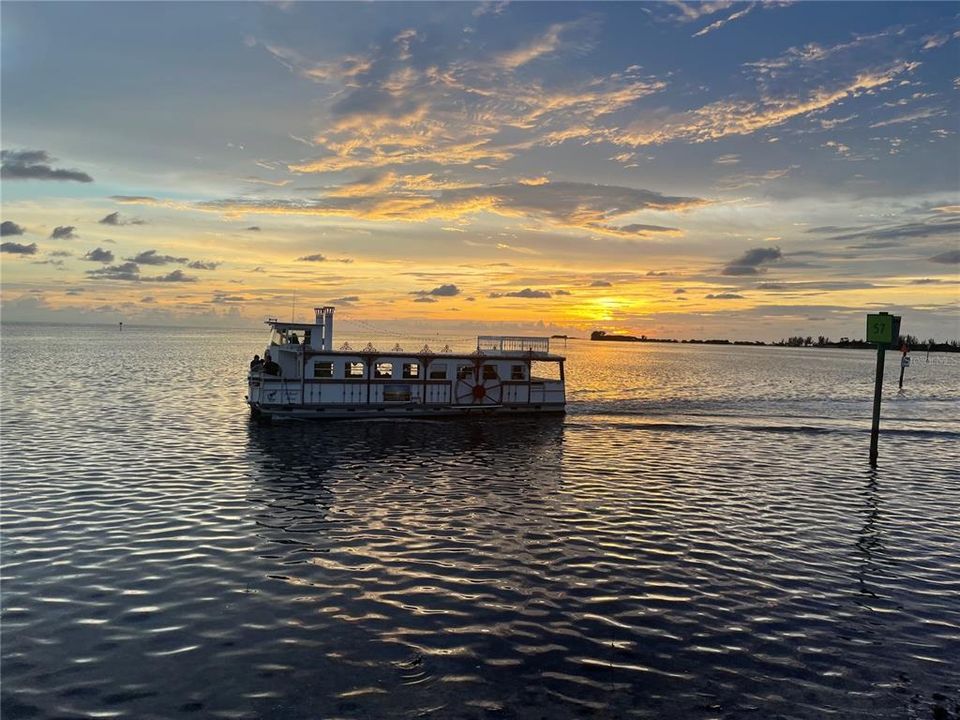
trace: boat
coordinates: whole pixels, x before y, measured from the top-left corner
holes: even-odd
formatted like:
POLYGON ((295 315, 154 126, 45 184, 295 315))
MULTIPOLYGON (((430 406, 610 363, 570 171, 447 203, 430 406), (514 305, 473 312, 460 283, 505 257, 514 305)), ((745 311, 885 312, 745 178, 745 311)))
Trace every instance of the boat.
POLYGON ((371 344, 356 350, 347 343, 335 350, 333 346, 334 306, 314 307, 315 323, 283 322, 271 317, 266 322, 272 333, 262 361, 251 363, 246 400, 255 418, 324 419, 422 417, 432 418, 477 415, 551 414, 565 412, 565 358, 551 353, 549 337, 501 336, 478 336, 474 352, 456 353, 447 346, 437 351, 426 345, 415 351, 405 351, 399 344, 388 350, 379 350, 371 344))

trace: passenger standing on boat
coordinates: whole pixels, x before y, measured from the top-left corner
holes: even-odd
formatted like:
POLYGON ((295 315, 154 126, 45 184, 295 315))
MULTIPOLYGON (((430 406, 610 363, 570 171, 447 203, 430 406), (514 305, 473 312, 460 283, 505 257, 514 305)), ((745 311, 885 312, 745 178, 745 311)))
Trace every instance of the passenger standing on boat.
POLYGON ((299 344, 299 340, 297 334, 293 331, 289 336, 289 343, 292 344, 297 345, 299 344))
POLYGON ((265 355, 262 371, 264 374, 276 376, 281 376, 281 371, 280 366, 275 362, 272 359, 268 351, 265 355))
POLYGON ((250 372, 256 373, 261 371, 263 367, 264 362, 260 359, 259 355, 255 355, 253 359, 250 364, 250 372))

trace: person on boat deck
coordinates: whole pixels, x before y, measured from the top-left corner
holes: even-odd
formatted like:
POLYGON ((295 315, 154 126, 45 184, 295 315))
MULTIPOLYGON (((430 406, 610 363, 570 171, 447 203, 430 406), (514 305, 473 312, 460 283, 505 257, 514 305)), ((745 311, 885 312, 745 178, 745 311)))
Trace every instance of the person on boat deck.
POLYGON ((253 359, 250 364, 250 372, 257 372, 261 371, 263 367, 264 361, 260 359, 259 355, 255 355, 253 359))
POLYGON ((288 337, 288 342, 295 345, 299 344, 299 340, 297 335, 295 332, 291 332, 288 337))
POLYGON ((275 362, 272 359, 268 351, 265 355, 262 370, 264 374, 276 376, 281 376, 281 371, 280 366, 275 362))

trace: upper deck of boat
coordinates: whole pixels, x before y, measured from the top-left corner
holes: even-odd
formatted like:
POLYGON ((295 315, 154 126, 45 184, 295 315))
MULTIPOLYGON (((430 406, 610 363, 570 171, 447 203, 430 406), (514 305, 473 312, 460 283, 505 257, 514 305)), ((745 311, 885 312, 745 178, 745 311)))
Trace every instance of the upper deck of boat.
POLYGON ((548 362, 564 362, 567 358, 550 352, 550 338, 525 336, 478 336, 475 348, 471 351, 453 350, 446 346, 439 350, 431 349, 427 343, 418 349, 406 349, 397 344, 389 349, 380 349, 369 343, 362 347, 353 347, 347 342, 338 348, 325 349, 312 346, 309 342, 303 342, 318 328, 316 324, 285 322, 271 319, 266 322, 283 341, 271 343, 271 349, 302 352, 310 356, 342 357, 375 356, 379 358, 430 357, 443 357, 475 360, 479 358, 488 358, 492 360, 534 360, 548 362), (296 342, 289 342, 292 333, 302 333, 296 342))

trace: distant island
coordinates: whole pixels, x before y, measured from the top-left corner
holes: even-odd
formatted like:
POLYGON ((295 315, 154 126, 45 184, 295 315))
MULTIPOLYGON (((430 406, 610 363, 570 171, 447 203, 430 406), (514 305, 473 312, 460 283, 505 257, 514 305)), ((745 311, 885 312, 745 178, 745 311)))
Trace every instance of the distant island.
MULTIPOLYGON (((862 340, 843 337, 836 341, 822 335, 815 338, 811 336, 792 336, 775 342, 753 341, 733 341, 726 339, 694 339, 686 340, 651 338, 645 335, 637 336, 613 334, 600 330, 592 331, 590 338, 592 341, 666 343, 751 346, 842 348, 867 349, 875 348, 874 344, 862 340)), ((898 346, 906 344, 910 351, 960 352, 960 341, 954 340, 940 342, 932 338, 925 341, 908 334, 899 337, 898 346)))

